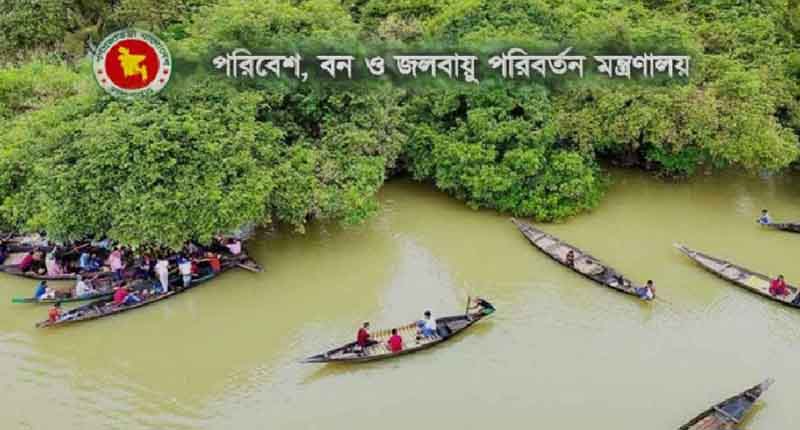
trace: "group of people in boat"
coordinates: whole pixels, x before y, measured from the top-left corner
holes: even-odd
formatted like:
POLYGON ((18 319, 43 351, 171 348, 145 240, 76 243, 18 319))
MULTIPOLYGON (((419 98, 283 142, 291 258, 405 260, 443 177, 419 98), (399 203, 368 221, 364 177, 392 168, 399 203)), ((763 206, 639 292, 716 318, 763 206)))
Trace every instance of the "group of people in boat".
MULTIPOLYGON (((170 251, 158 248, 146 249, 136 254, 129 248, 121 246, 114 246, 110 240, 106 239, 95 241, 80 241, 65 245, 51 245, 44 239, 36 243, 16 265, 20 272, 52 277, 74 274, 85 274, 109 273, 115 281, 120 281, 124 278, 130 276, 129 271, 133 271, 136 275, 141 276, 152 269, 151 265, 156 265, 158 260, 157 256, 170 256, 170 251)), ((208 248, 203 248, 193 242, 188 242, 183 251, 186 255, 194 255, 202 249, 217 254, 223 253, 237 255, 242 253, 242 243, 241 239, 216 236, 208 248)), ((9 254, 6 242, 0 242, 0 265, 9 254)))
MULTIPOLYGON (((416 322, 416 344, 420 343, 426 338, 433 338, 441 335, 437 322, 430 310, 426 310, 423 314, 423 318, 416 322)), ((376 345, 380 342, 373 339, 369 331, 370 326, 370 322, 364 322, 357 332, 355 345, 353 350, 356 354, 363 355, 369 347, 376 345)), ((479 297, 471 300, 467 314, 471 319, 477 314, 490 314, 496 309, 487 301, 479 297)), ((406 346, 405 341, 399 333, 398 328, 391 328, 390 335, 386 342, 386 346, 391 353, 398 353, 403 351, 406 346)))
MULTIPOLYGON (((192 242, 187 242, 179 254, 169 254, 165 252, 146 252, 134 257, 130 251, 116 246, 107 257, 108 270, 112 272, 111 282, 92 277, 88 283, 84 276, 91 276, 92 270, 81 271, 82 275, 77 275, 75 286, 69 291, 59 291, 48 286, 46 281, 40 281, 33 296, 38 300, 49 299, 54 300, 78 297, 90 297, 97 294, 99 289, 94 282, 106 282, 108 285, 106 293, 112 293, 112 299, 105 305, 109 307, 119 307, 135 305, 158 296, 190 287, 194 278, 221 272, 223 255, 236 256, 242 254, 242 242, 238 239, 215 238, 210 247, 204 247, 192 242), (180 281, 175 285, 170 284, 170 273, 177 273, 180 281)), ((61 305, 57 300, 48 313, 49 320, 55 323, 61 316, 61 305)))
MULTIPOLYGON (((631 287, 630 282, 620 275, 609 270, 603 266, 596 263, 587 258, 584 263, 588 266, 596 266, 598 273, 590 273, 593 275, 601 275, 605 273, 607 278, 606 282, 610 284, 615 284, 627 288, 631 287)), ((651 300, 655 299, 656 291, 653 280, 648 280, 644 286, 640 287, 635 287, 636 294, 643 300, 651 300)), ((575 252, 570 249, 565 256, 565 264, 572 268, 575 268, 575 252)))

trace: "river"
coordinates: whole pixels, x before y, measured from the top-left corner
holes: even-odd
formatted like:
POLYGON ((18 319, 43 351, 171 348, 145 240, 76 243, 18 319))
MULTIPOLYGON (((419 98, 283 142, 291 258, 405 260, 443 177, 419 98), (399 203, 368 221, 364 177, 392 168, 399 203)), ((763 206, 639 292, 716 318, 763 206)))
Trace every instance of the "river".
POLYGON ((661 301, 649 305, 594 284, 560 266, 531 247, 504 215, 487 210, 476 211, 426 185, 403 180, 390 181, 380 193, 381 213, 365 224, 352 227, 313 224, 303 236, 286 229, 259 232, 249 252, 267 268, 261 275, 237 270, 190 292, 137 311, 53 330, 32 328, 47 313, 44 307, 10 304, 11 297, 29 295, 35 282, 3 275, 0 279, 0 429, 342 429, 423 427, 441 429, 522 428, 638 430, 674 429, 710 405, 770 376, 777 380, 742 427, 753 429, 792 429, 800 418, 800 312, 762 298, 709 275, 671 246, 676 241, 769 274, 784 273, 790 282, 800 283, 800 235, 763 230, 753 223, 763 206, 777 218, 800 219, 800 175, 763 179, 732 173, 669 184, 636 172, 614 171, 611 189, 599 208, 561 224, 545 225, 541 228, 591 253, 637 281, 654 278, 661 301), (430 309, 438 316, 462 312, 468 294, 490 298, 498 312, 451 342, 419 354, 359 366, 303 365, 298 359, 351 340, 360 321, 370 320, 374 328, 404 323, 430 309))

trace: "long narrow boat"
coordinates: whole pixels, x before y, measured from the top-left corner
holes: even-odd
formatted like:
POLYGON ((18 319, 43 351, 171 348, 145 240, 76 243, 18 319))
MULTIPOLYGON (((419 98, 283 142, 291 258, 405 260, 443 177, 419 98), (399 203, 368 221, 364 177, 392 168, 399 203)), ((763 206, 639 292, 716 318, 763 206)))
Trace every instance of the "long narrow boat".
POLYGON ((758 399, 775 381, 771 379, 767 379, 762 383, 740 393, 709 408, 687 423, 679 428, 679 430, 734 430, 739 424, 758 399))
MULTIPOLYGON (((223 257, 220 273, 207 272, 201 276, 193 279, 188 288, 177 288, 181 281, 178 276, 170 278, 170 292, 151 296, 135 304, 119 306, 114 305, 111 298, 96 300, 85 305, 75 308, 63 313, 59 319, 54 322, 47 320, 42 321, 36 324, 37 328, 55 327, 109 316, 139 308, 166 299, 195 287, 208 281, 233 268, 245 265, 258 270, 259 265, 244 254, 233 257, 223 257)), ((131 288, 136 291, 151 290, 157 281, 148 279, 136 282, 131 288)))
POLYGON ((337 362, 354 363, 362 363, 401 356, 417 352, 444 343, 482 319, 493 313, 495 309, 490 303, 481 300, 477 311, 461 315, 449 316, 436 319, 437 329, 437 335, 429 337, 422 337, 417 335, 417 323, 413 322, 397 328, 398 334, 404 339, 405 347, 399 352, 392 352, 388 349, 387 342, 391 334, 391 329, 380 330, 372 334, 371 339, 376 343, 363 349, 358 348, 355 341, 319 354, 303 359, 303 363, 333 363, 337 362))
POLYGON ((620 274, 591 255, 540 230, 527 223, 512 218, 512 221, 532 245, 556 261, 591 280, 620 292, 641 298, 637 290, 642 287, 620 274), (574 264, 567 263, 567 255, 570 250, 574 255, 574 264))
POLYGON ((800 223, 792 222, 787 222, 783 223, 774 223, 762 224, 763 226, 775 229, 780 230, 791 232, 800 233, 800 223))
POLYGON ((722 259, 717 258, 689 248, 680 244, 675 244, 676 248, 707 270, 724 279, 757 294, 767 297, 771 299, 796 308, 800 308, 800 293, 797 287, 786 285, 790 292, 789 296, 781 297, 772 295, 769 291, 771 279, 766 275, 756 272, 751 271, 743 267, 722 259))
MULTIPOLYGON (((39 280, 76 280, 78 273, 67 273, 56 275, 40 274, 30 271, 23 272, 19 267, 19 264, 27 253, 29 251, 9 253, 2 265, 0 265, 0 271, 12 275, 24 277, 39 280)), ((106 268, 106 270, 88 273, 83 273, 85 279, 110 277, 113 273, 106 268)))
POLYGON ((86 282, 92 286, 94 291, 92 293, 80 296, 71 296, 43 299, 38 299, 35 297, 18 297, 12 298, 12 303, 35 304, 50 304, 58 302, 63 303, 85 301, 111 297, 113 294, 114 281, 109 277, 98 279, 91 279, 86 282))

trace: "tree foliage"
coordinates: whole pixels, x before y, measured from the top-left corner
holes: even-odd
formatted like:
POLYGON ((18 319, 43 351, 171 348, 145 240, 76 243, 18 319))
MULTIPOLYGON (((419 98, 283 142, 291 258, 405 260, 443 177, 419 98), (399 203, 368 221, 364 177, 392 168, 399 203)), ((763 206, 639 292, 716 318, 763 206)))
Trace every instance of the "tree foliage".
POLYGON ((377 210, 375 194, 388 176, 408 173, 477 207, 487 207, 544 220, 561 219, 592 208, 601 198, 605 182, 600 165, 608 160, 673 176, 689 176, 699 168, 734 167, 755 171, 781 171, 800 157, 800 3, 796 0, 733 1, 729 0, 510 0, 502 2, 486 0, 123 0, 0 0, 0 151, 0 226, 21 230, 42 230, 64 239, 105 235, 132 245, 153 243, 176 246, 189 237, 201 240, 245 223, 279 221, 301 227, 312 217, 356 224, 377 210), (554 51, 570 47, 584 55, 649 52, 692 56, 689 79, 610 79, 596 74, 573 80, 511 83, 481 77, 481 84, 398 85, 392 80, 361 79, 350 83, 316 79, 302 84, 289 79, 229 82, 209 69, 211 57, 240 46, 259 53, 316 50, 359 54, 378 42, 396 51, 421 46, 534 46, 554 51), (160 96, 132 102, 111 99, 93 85, 84 46, 125 25, 154 31, 169 43, 179 72, 160 96))

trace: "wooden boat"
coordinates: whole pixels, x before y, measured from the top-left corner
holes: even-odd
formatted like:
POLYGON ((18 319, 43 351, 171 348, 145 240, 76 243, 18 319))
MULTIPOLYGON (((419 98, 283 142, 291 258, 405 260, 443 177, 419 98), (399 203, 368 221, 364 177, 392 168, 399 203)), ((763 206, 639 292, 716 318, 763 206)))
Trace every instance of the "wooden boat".
POLYGON ((430 337, 417 336, 417 323, 413 322, 397 328, 399 335, 403 337, 405 346, 402 351, 394 353, 388 349, 387 342, 391 334, 391 329, 385 329, 372 333, 371 338, 375 343, 362 350, 353 342, 307 358, 301 362, 306 363, 332 363, 336 362, 355 363, 362 363, 401 356, 427 349, 445 342, 495 311, 492 305, 484 301, 485 305, 480 306, 478 311, 461 315, 443 317, 436 319, 437 329, 437 335, 430 337))
POLYGON ((758 399, 775 381, 771 379, 768 379, 763 382, 739 394, 721 402, 709 408, 687 423, 679 428, 679 430, 735 430, 739 424, 758 399))
POLYGON ((546 233, 529 224, 512 218, 512 221, 532 245, 559 263, 588 278, 602 285, 627 294, 641 298, 636 289, 643 287, 636 284, 589 254, 546 233), (572 250, 574 254, 574 265, 567 264, 567 253, 572 250))
POLYGON ((94 292, 83 296, 72 296, 60 297, 49 299, 38 299, 34 297, 18 297, 12 298, 12 303, 39 304, 50 304, 59 302, 62 303, 85 301, 111 297, 113 294, 114 281, 110 278, 106 277, 101 279, 92 279, 85 282, 90 283, 94 289, 94 292))
POLYGON ((784 231, 800 233, 800 223, 787 222, 785 223, 774 223, 762 224, 763 226, 784 231))
MULTIPOLYGON (((105 317, 139 308, 166 299, 202 284, 239 265, 247 265, 253 267, 259 267, 256 263, 244 254, 233 257, 223 257, 220 273, 215 274, 209 271, 199 277, 193 279, 188 288, 178 288, 181 283, 180 276, 170 277, 170 291, 166 293, 153 295, 135 304, 123 306, 113 305, 111 298, 100 299, 79 307, 64 312, 60 318, 54 322, 47 320, 42 321, 36 324, 37 328, 53 327, 105 317)), ((131 287, 134 291, 152 290, 158 281, 148 279, 136 281, 131 287)))
MULTIPOLYGON (((3 265, 0 265, 0 271, 12 275, 24 277, 39 280, 76 280, 78 273, 68 273, 57 275, 40 274, 30 271, 24 272, 19 268, 19 264, 28 252, 27 250, 22 252, 13 252, 9 253, 5 260, 3 265)), ((113 272, 106 270, 88 273, 83 273, 84 278, 88 279, 110 277, 113 272)))
POLYGON ((722 259, 717 258, 689 248, 680 244, 674 244, 680 251, 709 271, 724 279, 748 290, 771 299, 796 308, 800 308, 800 294, 797 287, 786 285, 791 293, 786 297, 773 296, 769 291, 771 279, 766 275, 752 271, 722 259))

